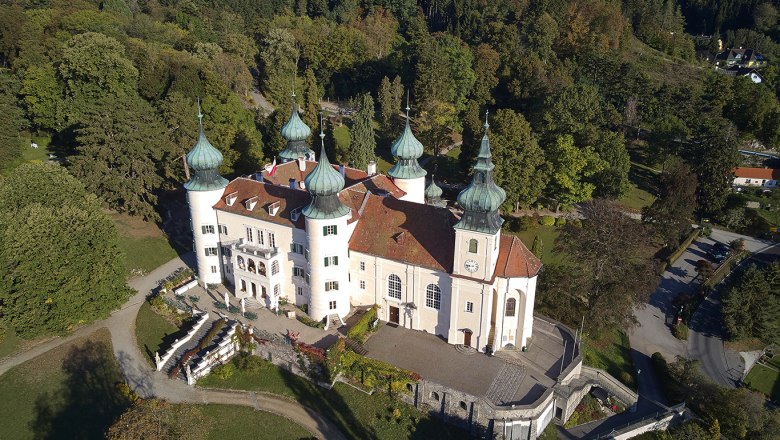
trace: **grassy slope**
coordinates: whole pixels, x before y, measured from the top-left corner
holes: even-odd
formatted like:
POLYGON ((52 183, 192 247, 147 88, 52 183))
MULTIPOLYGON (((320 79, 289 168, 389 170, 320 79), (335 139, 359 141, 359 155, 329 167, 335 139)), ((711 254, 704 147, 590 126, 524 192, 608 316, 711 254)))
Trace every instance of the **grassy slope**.
POLYGON ((539 236, 543 245, 543 250, 540 258, 545 265, 556 264, 561 264, 564 257, 554 251, 554 242, 560 234, 560 229, 553 226, 540 226, 542 225, 515 233, 523 242, 530 251, 536 236, 539 236))
POLYGON ((311 437, 310 433, 298 425, 278 416, 264 412, 256 411, 248 407, 210 404, 199 407, 206 419, 206 423, 210 428, 208 438, 214 440, 234 439, 238 440, 245 439, 250 440, 259 439, 296 440, 311 437))
POLYGON ((154 352, 159 350, 159 346, 165 337, 178 331, 178 328, 153 311, 148 302, 144 302, 140 309, 136 319, 136 333, 137 343, 141 352, 146 354, 149 361, 154 363, 154 352))
POLYGON ((108 212, 109 217, 113 220, 117 227, 120 239, 120 248, 124 255, 128 273, 134 270, 148 272, 177 256, 176 250, 172 247, 164 234, 154 223, 146 222, 139 218, 114 212, 108 212))
POLYGON ((238 371, 225 381, 210 375, 198 382, 200 386, 263 391, 291 398, 336 422, 345 434, 351 438, 405 439, 409 438, 430 439, 448 439, 469 438, 467 434, 425 414, 410 406, 381 394, 368 395, 347 385, 339 383, 331 390, 322 389, 310 382, 272 365, 267 365, 263 370, 254 373, 238 371), (397 409, 396 417, 392 413, 397 409))
POLYGON ((72 341, 18 366, 0 376, 0 411, 3 421, 0 425, 0 439, 20 439, 37 437, 50 438, 52 433, 57 432, 59 438, 99 438, 124 406, 113 387, 122 377, 112 353, 109 331, 104 329, 84 338, 72 341), (94 347, 103 347, 99 350, 90 351, 89 346, 94 347))
POLYGON ((634 367, 630 355, 630 346, 628 338, 626 334, 618 330, 601 335, 598 339, 584 335, 583 342, 584 364, 597 368, 603 369, 622 382, 631 388, 636 389, 634 377, 634 367))

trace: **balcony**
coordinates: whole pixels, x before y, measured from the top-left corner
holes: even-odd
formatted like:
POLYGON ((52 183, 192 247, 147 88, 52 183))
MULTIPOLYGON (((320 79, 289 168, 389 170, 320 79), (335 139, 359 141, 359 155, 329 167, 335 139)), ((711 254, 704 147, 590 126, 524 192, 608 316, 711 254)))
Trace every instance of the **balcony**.
POLYGON ((238 240, 229 244, 231 248, 248 256, 253 256, 268 260, 277 255, 279 251, 279 247, 267 247, 248 243, 243 239, 238 240))

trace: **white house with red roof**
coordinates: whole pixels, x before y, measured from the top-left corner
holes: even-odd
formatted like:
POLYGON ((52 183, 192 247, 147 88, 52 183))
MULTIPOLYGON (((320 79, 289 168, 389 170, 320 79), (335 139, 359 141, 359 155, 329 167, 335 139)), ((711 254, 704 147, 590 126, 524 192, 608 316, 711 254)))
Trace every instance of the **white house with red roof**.
POLYGON ((734 171, 734 176, 733 185, 738 186, 754 186, 768 188, 776 188, 780 179, 780 170, 768 168, 760 168, 738 167, 734 171))
POLYGON ((230 286, 237 298, 254 301, 274 310, 282 298, 306 310, 312 319, 340 324, 356 306, 379 305, 379 319, 407 328, 438 335, 450 342, 484 352, 528 346, 533 331, 533 315, 537 276, 542 264, 517 237, 502 234, 499 210, 506 193, 494 183, 487 122, 471 183, 458 195, 458 209, 448 209, 440 198, 442 192, 432 181, 426 190, 426 173, 417 162, 424 148, 414 136, 408 124, 391 149, 397 160, 388 176, 375 173, 375 163, 364 170, 329 164, 323 144, 316 162, 304 138, 311 132, 294 111, 281 133, 288 138, 288 147, 280 156, 282 162, 271 169, 227 182, 216 173, 223 157, 206 139, 204 134, 186 158, 194 176, 186 183, 200 280, 205 283, 221 283, 230 286))

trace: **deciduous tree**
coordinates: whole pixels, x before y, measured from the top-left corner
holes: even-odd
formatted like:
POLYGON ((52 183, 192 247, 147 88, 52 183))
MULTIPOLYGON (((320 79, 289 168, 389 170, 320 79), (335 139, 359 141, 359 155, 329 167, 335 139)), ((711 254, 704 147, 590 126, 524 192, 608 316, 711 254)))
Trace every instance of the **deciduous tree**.
POLYGON ((605 168, 606 164, 591 147, 578 148, 574 146, 574 140, 570 135, 560 136, 546 147, 545 151, 547 160, 551 167, 550 177, 547 187, 547 195, 561 205, 568 206, 590 199, 595 188, 594 184, 590 182, 589 178, 605 168))
POLYGON ((651 225, 658 237, 662 239, 667 246, 674 249, 679 243, 681 238, 690 228, 696 208, 695 200, 697 185, 696 176, 691 173, 687 165, 678 160, 668 167, 660 176, 659 189, 659 196, 651 206, 645 208, 642 213, 643 220, 651 225))

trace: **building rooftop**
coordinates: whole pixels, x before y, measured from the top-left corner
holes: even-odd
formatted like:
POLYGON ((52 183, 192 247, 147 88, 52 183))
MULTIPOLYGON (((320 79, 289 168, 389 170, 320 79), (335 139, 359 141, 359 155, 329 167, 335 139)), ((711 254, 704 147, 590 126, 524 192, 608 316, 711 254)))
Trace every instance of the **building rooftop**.
POLYGON ((735 176, 741 178, 761 179, 772 180, 780 180, 780 169, 762 168, 757 168, 737 167, 734 171, 735 176))

